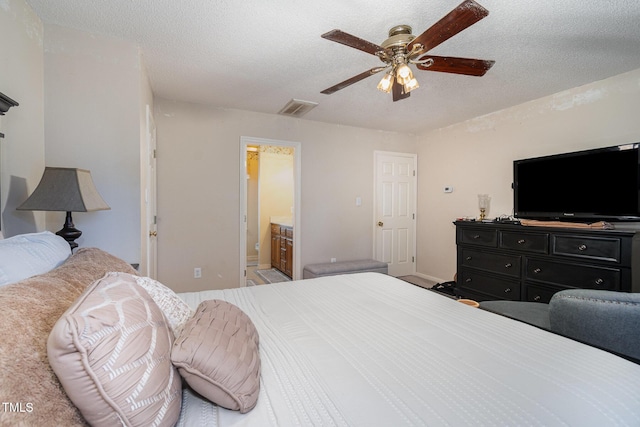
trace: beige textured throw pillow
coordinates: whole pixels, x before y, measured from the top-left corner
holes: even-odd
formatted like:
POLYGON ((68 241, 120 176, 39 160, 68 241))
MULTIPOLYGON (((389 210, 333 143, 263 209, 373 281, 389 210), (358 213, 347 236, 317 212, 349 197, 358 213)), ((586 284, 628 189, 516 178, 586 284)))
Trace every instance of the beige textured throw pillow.
POLYGON ((134 276, 137 283, 146 290, 164 314, 175 337, 178 337, 186 322, 192 317, 194 310, 190 308, 188 304, 181 299, 174 291, 161 283, 151 278, 147 277, 134 276))
POLYGON ((136 283, 135 276, 123 273, 107 273, 103 278, 94 282, 62 316, 56 323, 49 337, 47 350, 50 364, 69 397, 78 408, 86 420, 93 426, 174 426, 179 416, 181 405, 181 379, 170 359, 172 336, 163 314, 146 291, 136 283))
POLYGON ((199 305, 194 316, 189 320, 174 344, 171 355, 172 361, 188 384, 201 395, 220 406, 245 413, 253 409, 257 402, 260 386, 260 374, 259 339, 257 331, 250 318, 236 306, 221 300, 207 300, 199 305))

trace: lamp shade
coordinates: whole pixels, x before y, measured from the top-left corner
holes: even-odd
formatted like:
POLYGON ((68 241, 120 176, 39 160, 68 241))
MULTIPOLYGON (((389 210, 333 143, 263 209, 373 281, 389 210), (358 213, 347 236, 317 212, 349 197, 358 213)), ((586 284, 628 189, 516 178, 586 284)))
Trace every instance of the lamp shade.
POLYGON ((70 168, 46 167, 40 182, 34 191, 24 203, 17 208, 17 210, 48 211, 84 212, 111 209, 102 198, 95 187, 89 170, 70 168))

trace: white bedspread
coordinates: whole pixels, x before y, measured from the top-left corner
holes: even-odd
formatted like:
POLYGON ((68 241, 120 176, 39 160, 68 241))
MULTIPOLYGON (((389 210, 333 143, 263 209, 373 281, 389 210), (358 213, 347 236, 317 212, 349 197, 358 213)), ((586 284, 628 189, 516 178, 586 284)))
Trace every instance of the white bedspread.
POLYGON ((222 299, 237 305, 249 315, 259 331, 262 366, 262 380, 258 405, 245 415, 214 406, 185 390, 185 404, 178 426, 421 426, 459 426, 482 425, 517 426, 604 426, 617 425, 640 426, 640 366, 610 354, 507 318, 464 305, 444 296, 378 273, 362 273, 236 289, 179 294, 193 308, 204 299, 222 299))

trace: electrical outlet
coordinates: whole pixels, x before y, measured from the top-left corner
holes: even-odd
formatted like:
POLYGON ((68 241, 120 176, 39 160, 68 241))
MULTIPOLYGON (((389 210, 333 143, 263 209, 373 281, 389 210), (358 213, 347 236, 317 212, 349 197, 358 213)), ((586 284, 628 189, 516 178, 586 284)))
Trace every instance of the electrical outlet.
POLYGON ((330 261, 331 263, 335 263, 336 262, 336 258, 331 258, 330 261))
POLYGON ((195 267, 194 270, 194 278, 198 279, 202 277, 202 272, 200 267, 195 267))

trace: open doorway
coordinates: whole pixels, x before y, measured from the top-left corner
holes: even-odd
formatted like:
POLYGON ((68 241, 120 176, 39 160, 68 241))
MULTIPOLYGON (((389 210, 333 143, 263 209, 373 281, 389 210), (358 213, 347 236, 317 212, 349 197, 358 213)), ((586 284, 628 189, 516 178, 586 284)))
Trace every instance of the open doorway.
POLYGON ((240 156, 241 160, 240 175, 241 200, 240 213, 241 228, 240 239, 240 286, 243 286, 295 279, 301 277, 300 260, 300 188, 300 143, 247 137, 241 137, 240 156), (282 241, 276 236, 279 229, 282 234, 282 241), (282 249, 282 264, 280 259, 282 249))

